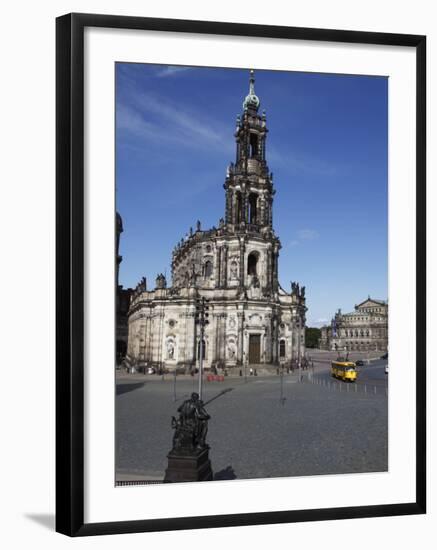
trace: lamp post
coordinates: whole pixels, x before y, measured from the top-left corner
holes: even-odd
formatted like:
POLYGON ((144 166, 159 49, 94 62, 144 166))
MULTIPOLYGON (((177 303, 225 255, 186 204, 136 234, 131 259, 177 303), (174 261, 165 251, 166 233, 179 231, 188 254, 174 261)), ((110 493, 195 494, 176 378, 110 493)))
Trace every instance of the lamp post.
POLYGON ((283 383, 283 374, 284 376, 283 369, 283 365, 281 365, 280 370, 280 401, 283 406, 285 402, 283 383))
POLYGON ((209 309, 208 300, 203 297, 196 300, 196 308, 195 321, 200 327, 199 355, 199 376, 198 387, 199 399, 202 400, 203 382, 203 369, 204 347, 204 341, 205 327, 209 322, 209 309))
POLYGON ((302 382, 301 369, 301 326, 300 317, 299 315, 297 320, 298 334, 298 366, 299 378, 299 382, 302 382))
POLYGON ((203 379, 203 344, 204 332, 204 328, 205 327, 201 326, 200 333, 199 351, 200 355, 199 360, 199 374, 198 387, 199 399, 202 399, 203 379))

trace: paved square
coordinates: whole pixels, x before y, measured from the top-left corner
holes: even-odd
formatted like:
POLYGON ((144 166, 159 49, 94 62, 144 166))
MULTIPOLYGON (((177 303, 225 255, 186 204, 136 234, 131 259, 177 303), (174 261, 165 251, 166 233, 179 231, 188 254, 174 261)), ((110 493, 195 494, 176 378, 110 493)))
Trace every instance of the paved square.
MULTIPOLYGON (((248 377, 246 384, 243 378, 226 378, 224 382, 205 382, 203 398, 205 402, 227 390, 205 407, 211 416, 207 440, 211 448, 210 455, 215 479, 254 478, 387 471, 387 398, 385 387, 379 386, 376 393, 370 388, 349 386, 332 382, 322 373, 317 373, 311 378, 306 371, 302 384, 298 382, 298 373, 281 376, 248 377)), ((117 480, 162 480, 167 463, 166 457, 172 442, 171 416, 176 415, 178 405, 199 387, 197 378, 178 377, 176 383, 176 401, 174 401, 174 380, 169 376, 162 380, 160 376, 120 376, 117 381, 116 413, 117 447, 117 480)))

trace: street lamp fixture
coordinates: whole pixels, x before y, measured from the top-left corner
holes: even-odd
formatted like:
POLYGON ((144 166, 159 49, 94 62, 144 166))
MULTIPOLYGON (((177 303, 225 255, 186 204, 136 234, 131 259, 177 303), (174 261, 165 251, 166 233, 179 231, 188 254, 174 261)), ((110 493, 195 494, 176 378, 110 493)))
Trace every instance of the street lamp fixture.
POLYGON ((203 360, 205 352, 204 345, 205 326, 209 323, 209 301, 204 297, 202 297, 196 300, 195 322, 200 328, 199 355, 199 389, 198 391, 199 395, 199 399, 202 400, 203 382, 203 360))

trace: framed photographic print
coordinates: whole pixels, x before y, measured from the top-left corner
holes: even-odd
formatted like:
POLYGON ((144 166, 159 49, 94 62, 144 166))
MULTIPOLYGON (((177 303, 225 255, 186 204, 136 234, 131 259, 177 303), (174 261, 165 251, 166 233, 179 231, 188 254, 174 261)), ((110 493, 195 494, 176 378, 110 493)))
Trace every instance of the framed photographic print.
POLYGON ((216 527, 425 513, 425 36, 405 35, 70 13, 57 19, 57 531, 72 536, 216 527))

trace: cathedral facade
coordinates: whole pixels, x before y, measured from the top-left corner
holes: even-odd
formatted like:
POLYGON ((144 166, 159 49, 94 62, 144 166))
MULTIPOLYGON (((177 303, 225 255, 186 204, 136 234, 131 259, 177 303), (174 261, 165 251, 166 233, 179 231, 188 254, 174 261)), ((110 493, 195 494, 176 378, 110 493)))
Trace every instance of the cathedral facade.
POLYGON ((281 244, 273 229, 273 178, 266 161, 267 126, 265 112, 259 114, 260 100, 255 94, 253 72, 251 72, 249 92, 244 101, 242 114, 237 120, 235 133, 236 149, 235 162, 229 165, 224 185, 225 195, 225 211, 217 226, 210 229, 202 228, 200 222, 174 247, 172 259, 172 282, 169 286, 164 275, 157 275, 154 290, 148 290, 146 279, 141 281, 132 294, 128 317, 128 346, 126 360, 128 365, 138 368, 148 366, 188 372, 198 367, 202 347, 204 368, 232 369, 248 365, 289 365, 303 357, 305 348, 305 288, 293 282, 289 293, 281 287, 278 280, 278 261, 281 244), (203 346, 200 345, 200 330, 196 322, 196 304, 201 297, 208 301, 209 323, 205 328, 203 346))

